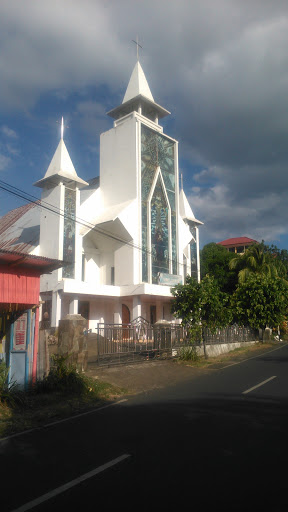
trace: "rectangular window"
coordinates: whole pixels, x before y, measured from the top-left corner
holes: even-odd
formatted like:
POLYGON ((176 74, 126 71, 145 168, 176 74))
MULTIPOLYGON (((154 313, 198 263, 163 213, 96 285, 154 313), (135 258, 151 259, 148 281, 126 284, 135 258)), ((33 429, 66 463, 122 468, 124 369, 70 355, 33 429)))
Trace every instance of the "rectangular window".
POLYGON ((82 281, 85 281, 85 277, 86 265, 86 260, 85 255, 86 254, 82 253, 82 281))
POLYGON ((64 228, 63 251, 63 256, 64 264, 62 274, 64 278, 75 278, 75 228, 76 206, 76 191, 65 187, 64 208, 64 228))
POLYGON ((150 321, 152 325, 156 322, 156 307, 155 305, 151 305, 150 308, 150 321))

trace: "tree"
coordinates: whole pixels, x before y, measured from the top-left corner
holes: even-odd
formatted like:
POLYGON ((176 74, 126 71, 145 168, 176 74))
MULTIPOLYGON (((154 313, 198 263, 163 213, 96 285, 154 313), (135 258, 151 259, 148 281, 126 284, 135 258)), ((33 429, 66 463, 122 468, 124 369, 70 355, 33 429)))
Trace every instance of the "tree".
POLYGON ((243 255, 239 255, 233 258, 229 263, 230 269, 234 269, 238 271, 238 281, 240 284, 246 282, 250 275, 255 273, 260 275, 264 275, 273 278, 279 277, 279 274, 282 275, 280 261, 276 263, 276 261, 270 253, 264 251, 262 246, 260 245, 254 245, 247 249, 243 255))
POLYGON ((241 325, 247 326, 248 325, 256 329, 260 329, 264 330, 266 326, 271 328, 276 327, 282 323, 287 313, 288 305, 288 285, 284 280, 278 277, 273 277, 261 274, 251 273, 243 283, 239 285, 234 293, 231 301, 236 321, 241 325))
POLYGON ((288 251, 285 249, 280 249, 276 246, 274 244, 268 245, 270 244, 265 244, 263 240, 261 244, 260 244, 263 249, 264 253, 267 253, 271 255, 276 266, 278 273, 278 275, 286 280, 287 280, 288 268, 288 251))
POLYGON ((227 249, 222 246, 215 243, 210 243, 205 245, 201 251, 200 258, 201 278, 205 277, 206 275, 213 276, 222 291, 228 293, 232 293, 235 289, 237 285, 237 270, 231 269, 230 270, 229 263, 235 255, 227 251, 227 249))
POLYGON ((182 318, 182 324, 188 328, 191 334, 201 326, 202 329, 206 327, 212 330, 228 325, 232 318, 231 311, 229 305, 229 295, 221 291, 214 277, 207 276, 199 283, 192 277, 188 276, 184 285, 180 284, 174 287, 172 291, 174 298, 172 302, 172 311, 176 318, 182 318))

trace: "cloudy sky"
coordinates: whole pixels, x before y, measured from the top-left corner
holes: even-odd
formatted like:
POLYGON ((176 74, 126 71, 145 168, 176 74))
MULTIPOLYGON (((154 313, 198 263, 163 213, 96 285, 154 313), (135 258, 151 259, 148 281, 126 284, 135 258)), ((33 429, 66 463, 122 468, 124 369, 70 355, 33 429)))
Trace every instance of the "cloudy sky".
MULTIPOLYGON (((112 121, 105 113, 121 103, 136 59, 136 48, 132 40, 139 36, 140 60, 155 101, 170 111, 171 115, 163 121, 164 131, 179 141, 179 162, 186 194, 196 217, 206 223, 201 230, 201 245, 235 236, 246 236, 288 249, 288 0, 48 0, 1 0, 0 9, 0 179, 38 197, 40 191, 31 184, 43 177, 58 144, 60 133, 59 122, 63 114, 66 126, 64 139, 78 175, 85 180, 99 175, 99 134, 112 126, 112 121)), ((0 190, 0 216, 25 202, 0 190)))

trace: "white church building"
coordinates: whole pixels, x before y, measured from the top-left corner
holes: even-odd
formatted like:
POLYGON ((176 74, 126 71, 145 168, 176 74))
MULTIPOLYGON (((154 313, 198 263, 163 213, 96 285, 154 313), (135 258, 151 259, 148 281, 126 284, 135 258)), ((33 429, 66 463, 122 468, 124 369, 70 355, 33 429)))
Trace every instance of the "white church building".
POLYGON ((183 282, 187 273, 200 280, 198 228, 203 223, 196 219, 183 190, 179 185, 178 142, 164 133, 159 121, 170 113, 154 101, 141 65, 138 60, 131 76, 122 104, 107 113, 111 118, 111 129, 100 135, 100 176, 86 182, 77 174, 63 139, 63 125, 59 144, 44 177, 33 185, 41 188, 41 202, 29 204, 12 211, 0 219, 0 247, 65 261, 63 267, 41 277, 42 318, 48 315, 52 326, 57 326, 60 319, 69 314, 81 313, 88 321, 88 328, 93 330, 101 323, 127 324, 140 316, 151 323, 161 320, 175 321, 170 309, 172 297, 170 287, 183 282))

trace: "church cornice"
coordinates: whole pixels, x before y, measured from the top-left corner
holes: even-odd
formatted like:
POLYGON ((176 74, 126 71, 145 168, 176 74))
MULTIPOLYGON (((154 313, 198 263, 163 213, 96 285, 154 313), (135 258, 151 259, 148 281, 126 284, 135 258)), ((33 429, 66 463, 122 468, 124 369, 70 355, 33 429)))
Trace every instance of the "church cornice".
POLYGON ((143 108, 147 108, 150 115, 157 115, 158 119, 161 119, 170 114, 170 112, 156 103, 141 94, 138 95, 106 113, 106 114, 115 119, 118 119, 134 111, 138 111, 139 107, 143 108))

